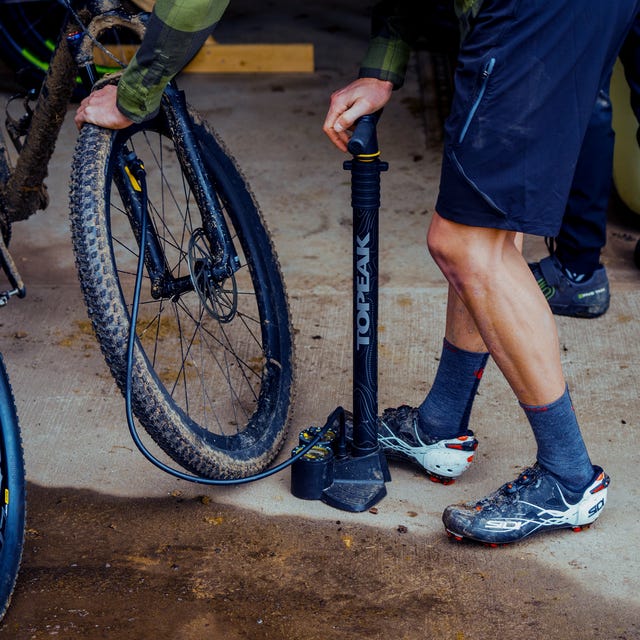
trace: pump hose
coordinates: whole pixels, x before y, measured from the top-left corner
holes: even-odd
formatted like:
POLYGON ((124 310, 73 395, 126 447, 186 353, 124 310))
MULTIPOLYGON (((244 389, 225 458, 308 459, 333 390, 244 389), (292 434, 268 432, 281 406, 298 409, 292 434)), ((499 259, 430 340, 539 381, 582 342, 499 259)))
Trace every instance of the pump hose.
POLYGON ((137 166, 132 168, 132 172, 141 187, 141 195, 143 204, 140 234, 140 247, 132 305, 131 316, 126 358, 126 375, 125 396, 126 414, 129 430, 134 442, 144 457, 159 469, 176 478, 194 483, 206 485, 238 485, 256 481, 268 477, 285 469, 312 449, 324 436, 336 419, 342 408, 336 409, 329 418, 325 426, 307 443, 298 451, 287 460, 275 466, 253 475, 234 479, 218 479, 206 478, 189 474, 173 468, 167 465, 154 456, 146 447, 140 439, 134 420, 132 408, 132 385, 133 353, 135 342, 135 334, 143 273, 148 219, 146 174, 142 163, 136 159, 137 166))

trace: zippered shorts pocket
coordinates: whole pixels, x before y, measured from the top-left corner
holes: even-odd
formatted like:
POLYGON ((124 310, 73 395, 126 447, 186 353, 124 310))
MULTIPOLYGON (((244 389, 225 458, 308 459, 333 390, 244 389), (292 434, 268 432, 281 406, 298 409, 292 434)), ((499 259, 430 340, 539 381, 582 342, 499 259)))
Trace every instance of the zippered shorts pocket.
POLYGON ((481 76, 478 90, 469 110, 465 121, 458 137, 458 143, 462 143, 468 131, 470 125, 479 107, 486 92, 490 77, 495 67, 496 61, 496 57, 491 57, 486 63, 483 69, 481 76))

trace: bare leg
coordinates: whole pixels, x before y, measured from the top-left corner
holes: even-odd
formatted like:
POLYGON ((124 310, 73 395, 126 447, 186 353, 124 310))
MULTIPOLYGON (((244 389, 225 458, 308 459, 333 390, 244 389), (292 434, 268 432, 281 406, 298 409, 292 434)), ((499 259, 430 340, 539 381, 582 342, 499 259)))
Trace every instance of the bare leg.
MULTIPOLYGON (((453 287, 449 284, 446 320, 446 328, 445 337, 450 343, 463 350, 474 352, 486 353, 488 350, 471 315, 453 287)), ((515 246, 519 252, 522 252, 523 240, 523 234, 517 232, 514 239, 515 246)))
POLYGON ((530 405, 545 405, 555 401, 564 393, 566 386, 561 366, 557 330, 552 313, 516 243, 516 234, 508 231, 466 226, 446 220, 435 213, 428 234, 428 244, 431 254, 450 284, 449 305, 447 312, 447 334, 453 344, 467 350, 482 351, 484 344, 505 376, 520 402, 530 405))
POLYGON ((472 352, 485 353, 488 351, 474 321, 463 302, 451 285, 449 285, 446 318, 446 326, 445 337, 450 343, 463 350, 472 352))

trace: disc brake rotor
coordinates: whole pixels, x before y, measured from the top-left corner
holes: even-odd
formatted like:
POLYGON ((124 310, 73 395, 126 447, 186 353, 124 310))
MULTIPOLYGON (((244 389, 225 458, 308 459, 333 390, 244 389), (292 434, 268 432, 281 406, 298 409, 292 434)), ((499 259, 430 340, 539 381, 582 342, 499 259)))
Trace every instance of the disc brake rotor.
POLYGON ((216 264, 216 260, 211 251, 209 242, 203 229, 198 227, 193 233, 189 241, 188 264, 192 284, 208 314, 221 323, 228 323, 234 318, 237 311, 238 292, 236 280, 234 274, 230 274, 221 279, 214 275, 216 264))

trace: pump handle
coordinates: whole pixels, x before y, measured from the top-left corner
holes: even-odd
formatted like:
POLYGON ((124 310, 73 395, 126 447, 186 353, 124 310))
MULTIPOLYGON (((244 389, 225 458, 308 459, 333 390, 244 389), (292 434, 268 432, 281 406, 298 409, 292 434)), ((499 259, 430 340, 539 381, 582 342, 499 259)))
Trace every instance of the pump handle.
POLYGON ((347 145, 348 151, 355 156, 378 152, 376 134, 376 126, 382 112, 382 109, 377 112, 363 116, 357 120, 353 133, 347 145))

